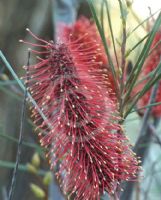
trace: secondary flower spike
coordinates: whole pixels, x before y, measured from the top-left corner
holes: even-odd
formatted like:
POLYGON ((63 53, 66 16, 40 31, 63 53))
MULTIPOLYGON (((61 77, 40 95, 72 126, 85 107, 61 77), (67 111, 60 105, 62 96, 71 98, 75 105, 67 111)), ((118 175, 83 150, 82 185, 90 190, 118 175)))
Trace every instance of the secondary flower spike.
MULTIPOLYGON (((160 61, 161 57, 161 31, 158 31, 155 36, 151 47, 152 52, 147 59, 143 67, 142 74, 141 72, 140 78, 142 78, 146 76, 155 69, 158 65, 160 61), (154 48, 156 49, 153 49, 154 48)), ((151 93, 151 89, 139 100, 138 105, 139 108, 148 105, 149 100, 151 93)), ((161 105, 156 106, 152 107, 152 115, 155 117, 160 117, 161 115, 161 105)), ((161 83, 159 83, 159 88, 158 88, 156 97, 155 101, 157 102, 161 102, 161 83)), ((141 83, 137 86, 135 91, 137 92, 141 91, 141 90, 146 84, 148 79, 147 79, 141 83)))
POLYGON ((88 37, 88 32, 75 40, 69 38, 64 38, 56 43, 44 41, 36 36, 29 30, 30 34, 38 40, 40 44, 33 44, 23 41, 24 42, 41 48, 42 51, 30 50, 43 58, 38 57, 39 63, 29 66, 29 79, 28 84, 30 92, 40 108, 48 119, 45 122, 34 107, 33 112, 34 122, 41 131, 39 134, 41 144, 46 150, 50 165, 52 170, 59 163, 59 169, 56 174, 57 178, 61 180, 61 186, 64 192, 68 197, 77 200, 98 200, 106 190, 111 195, 117 190, 121 181, 135 180, 136 175, 138 171, 138 162, 130 148, 126 137, 119 133, 123 130, 119 124, 120 119, 115 101, 110 96, 110 91, 104 82, 100 81, 102 76, 97 70, 100 63, 95 58, 100 51, 98 42, 91 41, 91 45, 87 46, 84 45, 85 38, 88 37), (93 67, 93 75, 87 70, 93 67))

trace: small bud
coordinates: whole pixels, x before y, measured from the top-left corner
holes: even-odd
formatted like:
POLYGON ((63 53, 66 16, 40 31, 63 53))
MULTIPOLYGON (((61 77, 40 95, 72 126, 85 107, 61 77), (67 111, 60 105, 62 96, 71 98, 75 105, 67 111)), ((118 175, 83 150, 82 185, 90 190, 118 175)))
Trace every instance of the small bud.
POLYGON ((1 74, 0 76, 0 80, 1 79, 5 81, 9 80, 8 76, 5 74, 1 74))
POLYGON ((29 162, 27 165, 27 170, 32 173, 35 174, 37 174, 37 169, 35 168, 36 167, 31 164, 29 162))
POLYGON ((132 6, 132 2, 131 2, 128 0, 127 2, 126 0, 127 7, 131 7, 132 6))
POLYGON ((38 168, 40 165, 40 158, 38 153, 37 152, 35 153, 34 154, 32 158, 32 161, 31 162, 34 167, 38 168))
POLYGON ((44 177, 43 180, 44 185, 49 185, 51 183, 52 179, 52 173, 51 172, 47 172, 44 177))
POLYGON ((45 192, 42 190, 44 189, 42 189, 38 186, 35 184, 31 183, 30 186, 31 190, 37 198, 42 199, 45 197, 45 192))

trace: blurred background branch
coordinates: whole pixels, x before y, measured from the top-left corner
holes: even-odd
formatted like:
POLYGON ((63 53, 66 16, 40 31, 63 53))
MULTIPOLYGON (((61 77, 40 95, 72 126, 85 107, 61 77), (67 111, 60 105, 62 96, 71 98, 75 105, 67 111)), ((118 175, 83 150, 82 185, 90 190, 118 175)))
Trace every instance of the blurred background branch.
MULTIPOLYGON (((152 139, 153 136, 152 131, 150 127, 151 126, 151 122, 149 122, 150 115, 151 113, 152 107, 148 107, 150 108, 147 108, 144 114, 141 127, 138 138, 133 149, 136 154, 141 160, 141 164, 143 167, 144 161, 146 159, 148 152, 152 139), (142 145, 142 144, 144 144, 143 148, 142 145)), ((130 200, 132 197, 133 191, 136 184, 135 182, 125 183, 124 191, 121 196, 121 200, 127 199, 130 200)), ((153 88, 151 94, 149 101, 149 104, 154 103, 155 103, 156 96, 159 85, 159 82, 157 82, 153 88)), ((159 118, 154 118, 153 125, 153 127, 157 128, 158 125, 160 120, 159 118)))

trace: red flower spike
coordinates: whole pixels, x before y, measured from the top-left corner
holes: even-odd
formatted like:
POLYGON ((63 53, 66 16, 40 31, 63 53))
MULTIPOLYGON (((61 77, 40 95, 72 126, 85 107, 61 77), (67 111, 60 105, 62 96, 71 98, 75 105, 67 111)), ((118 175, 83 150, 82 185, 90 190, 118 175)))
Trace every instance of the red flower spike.
MULTIPOLYGON (((119 122, 120 119, 115 101, 110 98, 110 92, 104 82, 100 82, 102 74, 97 72, 99 65, 98 61, 94 59, 90 62, 91 57, 96 56, 98 51, 97 43, 92 40, 91 45, 87 46, 83 42, 88 33, 78 39, 59 42, 56 44, 42 40, 31 34, 41 42, 41 45, 33 44, 33 46, 43 47, 42 54, 46 58, 39 58, 40 62, 29 67, 29 80, 28 85, 33 97, 42 111, 46 116, 50 125, 42 119, 36 109, 33 109, 33 115, 35 118, 35 123, 42 131, 39 133, 41 145, 47 150, 47 154, 52 170, 59 160, 59 170, 56 174, 57 177, 62 179, 61 185, 66 195, 70 198, 71 196, 76 200, 98 200, 105 190, 110 194, 114 193, 121 181, 128 180, 134 180, 138 171, 138 162, 129 147, 128 142, 125 136, 117 133, 122 131, 119 122), (92 76, 88 70, 92 66, 93 69, 92 76)), ((31 50, 36 54, 41 55, 40 51, 31 50)))
MULTIPOLYGON (((142 78, 147 75, 157 67, 160 61, 161 53, 161 43, 157 45, 157 46, 152 52, 147 59, 143 67, 142 74, 141 72, 140 78, 142 78)), ((151 88, 138 102, 138 108, 146 106, 148 104, 151 93, 151 88)), ((161 115, 161 105, 156 106, 152 107, 152 115, 155 117, 160 117, 161 115)), ((158 42, 161 41, 161 31, 158 31, 155 36, 152 44, 151 49, 153 49, 158 42)), ((155 102, 161 102, 161 84, 160 82, 156 97, 155 102)), ((139 92, 145 85, 149 79, 145 80, 147 81, 144 81, 136 87, 135 92, 139 92)), ((143 111, 139 111, 141 112, 142 115, 143 113, 143 111)))

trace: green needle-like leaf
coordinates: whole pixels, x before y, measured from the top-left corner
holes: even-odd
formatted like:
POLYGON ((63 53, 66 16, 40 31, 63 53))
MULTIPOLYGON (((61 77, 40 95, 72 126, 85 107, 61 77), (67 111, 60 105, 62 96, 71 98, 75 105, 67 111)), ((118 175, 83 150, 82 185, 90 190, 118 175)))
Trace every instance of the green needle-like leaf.
POLYGON ((161 9, 158 10, 144 20, 140 23, 138 23, 140 24, 136 26, 127 36, 127 38, 131 36, 133 32, 134 34, 136 30, 146 22, 159 12, 161 11, 161 9))
POLYGON ((114 66, 109 50, 108 45, 106 41, 106 36, 105 38, 104 30, 102 28, 97 16, 95 8, 93 4, 93 1, 91 0, 87 0, 89 5, 94 19, 98 29, 100 35, 104 46, 105 50, 108 60, 110 68, 114 78, 116 89, 117 87, 117 83, 116 72, 114 66))
MULTIPOLYGON (((1 50, 0 53, 0 57, 10 72, 19 85, 22 90, 25 91, 26 89, 24 85, 20 79, 18 78, 17 74, 16 74, 11 66, 3 54, 1 50)), ((33 98, 29 92, 27 92, 27 95, 33 105, 37 110, 41 116, 43 120, 47 122, 49 127, 52 128, 52 126, 49 122, 47 118, 39 107, 36 102, 33 98)))
POLYGON ((145 60, 148 54, 152 43, 156 33, 159 29, 161 24, 161 13, 160 13, 152 29, 146 42, 138 59, 134 66, 134 68, 132 70, 126 83, 126 88, 127 92, 125 96, 125 103, 127 99, 128 99, 135 84, 141 70, 143 66, 145 60))
MULTIPOLYGON (((4 138, 13 142, 18 143, 18 139, 15 138, 6 134, 0 133, 0 137, 4 138)), ((41 148, 37 145, 36 144, 23 141, 22 145, 23 143, 23 145, 28 147, 38 149, 36 150, 41 150, 41 148)))
POLYGON ((109 8, 108 1, 104 1, 104 0, 103 1, 105 4, 107 14, 108 22, 110 30, 110 32, 112 40, 114 51, 115 56, 117 65, 117 67, 119 67, 118 56, 117 55, 115 42, 113 30, 112 25, 110 12, 109 8))
POLYGON ((155 103, 149 104, 140 108, 134 109, 129 113, 131 113, 139 111, 147 108, 156 106, 161 105, 161 102, 159 102, 155 103))
POLYGON ((146 35, 137 43, 129 50, 126 52, 126 57, 128 57, 132 51, 134 51, 143 41, 144 43, 144 41, 149 35, 149 33, 146 35))
POLYGON ((161 62, 160 62, 157 67, 155 72, 153 78, 148 81, 144 87, 137 95, 136 97, 135 95, 136 98, 133 97, 134 100, 133 101, 131 104, 131 105, 127 112, 126 112, 124 117, 126 118, 127 116, 131 111, 141 97, 148 91, 149 91, 154 84, 161 79, 161 62))
MULTIPOLYGON (((0 168, 4 168, 13 169, 15 167, 15 163, 7 161, 0 160, 0 168)), ((27 165, 25 165, 19 164, 18 170, 19 169, 21 171, 26 171, 24 172, 28 171, 27 165)), ((39 170, 38 173, 40 175, 44 175, 46 172, 43 170, 39 170)))

